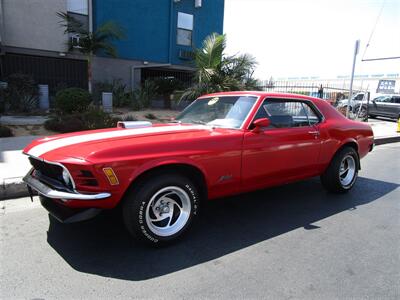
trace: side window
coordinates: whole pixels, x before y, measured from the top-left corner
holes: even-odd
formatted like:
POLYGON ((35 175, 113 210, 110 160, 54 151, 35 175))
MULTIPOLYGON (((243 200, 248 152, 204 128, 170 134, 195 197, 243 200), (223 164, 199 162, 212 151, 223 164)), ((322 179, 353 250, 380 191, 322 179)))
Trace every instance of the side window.
POLYGON ((390 102, 390 97, 385 96, 381 96, 377 98, 376 97, 375 102, 384 102, 382 103, 390 102))
POLYGON ((387 97, 383 99, 382 102, 389 103, 391 102, 391 97, 387 97))
POLYGON ((393 96, 392 99, 392 101, 390 102, 400 104, 400 97, 398 96, 393 96))
POLYGON ((304 103, 302 103, 307 115, 308 119, 310 125, 314 125, 320 122, 320 119, 314 111, 310 106, 309 104, 302 102, 304 103))
POLYGON ((295 102, 284 101, 280 102, 268 102, 263 106, 269 116, 271 123, 272 127, 279 128, 309 126, 307 116, 301 102, 295 102))
POLYGON ((269 118, 271 122, 270 128, 280 128, 299 127, 310 126, 319 122, 321 120, 318 116, 308 104, 301 101, 285 100, 273 100, 267 99, 262 105, 256 115, 254 119, 263 118, 269 118))
POLYGON ((359 94, 353 99, 356 100, 363 100, 364 96, 363 94, 359 94))

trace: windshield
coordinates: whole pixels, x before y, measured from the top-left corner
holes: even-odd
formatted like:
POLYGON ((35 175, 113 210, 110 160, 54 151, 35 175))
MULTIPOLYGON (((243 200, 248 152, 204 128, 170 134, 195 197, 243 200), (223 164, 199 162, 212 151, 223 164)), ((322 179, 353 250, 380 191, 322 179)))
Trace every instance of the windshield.
POLYGON ((240 128, 257 99, 257 97, 251 96, 223 96, 219 97, 204 98, 196 100, 181 113, 175 120, 179 121, 183 123, 202 124, 211 125, 216 127, 231 128, 240 128))

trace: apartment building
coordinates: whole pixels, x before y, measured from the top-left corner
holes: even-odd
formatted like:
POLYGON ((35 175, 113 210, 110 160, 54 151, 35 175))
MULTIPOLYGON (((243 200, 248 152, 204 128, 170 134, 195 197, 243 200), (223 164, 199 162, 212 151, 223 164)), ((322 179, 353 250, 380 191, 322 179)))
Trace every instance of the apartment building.
POLYGON ((15 73, 31 74, 39 84, 48 84, 51 90, 61 85, 87 88, 87 61, 78 51, 68 51, 67 43, 71 36, 65 34, 57 12, 66 12, 84 23, 88 30, 94 31, 105 22, 112 21, 119 25, 126 35, 123 39, 114 42, 118 54, 118 58, 111 58, 98 52, 93 61, 93 81, 121 79, 130 87, 136 87, 147 78, 165 76, 170 76, 189 81, 193 73, 193 50, 200 46, 205 37, 213 32, 223 33, 224 0, 51 0, 0 0, 0 79, 4 80, 8 75, 15 73))

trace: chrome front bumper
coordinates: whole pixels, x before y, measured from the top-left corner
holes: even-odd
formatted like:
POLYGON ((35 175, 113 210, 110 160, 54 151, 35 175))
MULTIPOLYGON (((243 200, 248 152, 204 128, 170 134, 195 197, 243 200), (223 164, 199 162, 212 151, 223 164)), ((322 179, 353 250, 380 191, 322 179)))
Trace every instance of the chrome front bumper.
POLYGON ((111 196, 111 194, 106 192, 94 194, 84 194, 72 192, 66 192, 53 189, 46 185, 41 182, 32 176, 30 172, 22 179, 25 183, 40 194, 48 198, 56 199, 69 200, 99 200, 107 198, 111 196))

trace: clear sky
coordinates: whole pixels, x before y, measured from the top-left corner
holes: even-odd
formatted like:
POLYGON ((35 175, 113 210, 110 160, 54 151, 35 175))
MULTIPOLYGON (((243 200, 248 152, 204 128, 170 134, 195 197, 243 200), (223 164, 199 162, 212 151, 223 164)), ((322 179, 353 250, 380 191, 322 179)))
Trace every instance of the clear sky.
POLYGON ((360 50, 356 67, 356 74, 377 74, 400 73, 400 59, 374 62, 361 62, 368 40, 376 22, 383 3, 383 9, 372 38, 365 54, 364 58, 371 58, 395 56, 400 56, 400 0, 225 0, 225 12, 224 31, 227 36, 227 54, 248 53, 256 57, 259 64, 255 75, 261 79, 301 76, 335 77, 339 75, 350 75, 353 57, 354 45, 357 39, 361 40, 360 50))

